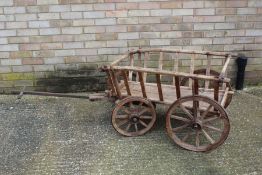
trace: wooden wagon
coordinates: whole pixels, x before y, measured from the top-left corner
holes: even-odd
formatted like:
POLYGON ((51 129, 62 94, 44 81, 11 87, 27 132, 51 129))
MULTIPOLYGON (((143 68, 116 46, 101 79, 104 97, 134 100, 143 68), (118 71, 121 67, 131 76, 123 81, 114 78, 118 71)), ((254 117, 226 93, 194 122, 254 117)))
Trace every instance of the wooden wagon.
POLYGON ((226 72, 232 56, 229 54, 217 52, 191 51, 185 51, 169 49, 141 49, 129 51, 129 52, 107 66, 103 67, 103 71, 107 72, 109 87, 109 94, 118 99, 112 114, 112 124, 116 131, 125 136, 139 136, 144 134, 152 128, 156 120, 155 103, 170 105, 166 115, 166 127, 168 135, 175 143, 184 148, 189 150, 202 152, 212 150, 224 143, 229 133, 230 125, 227 113, 225 109, 230 103, 233 93, 230 84, 230 80, 227 76, 226 72), (213 67, 222 70, 219 72, 214 70, 213 67), (188 67, 182 65, 188 65, 185 63, 189 63, 188 67), (221 66, 213 66, 214 64, 221 66))

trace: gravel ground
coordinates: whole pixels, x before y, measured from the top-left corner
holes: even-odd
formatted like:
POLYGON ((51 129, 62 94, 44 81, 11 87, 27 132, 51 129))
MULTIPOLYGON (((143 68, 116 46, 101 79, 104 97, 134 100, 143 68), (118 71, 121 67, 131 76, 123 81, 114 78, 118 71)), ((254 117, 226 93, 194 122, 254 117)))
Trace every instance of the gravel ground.
POLYGON ((179 174, 183 175, 190 174, 203 175, 207 174, 214 175, 240 174, 253 175, 262 175, 262 95, 261 97, 262 87, 256 91, 241 91, 236 93, 231 104, 227 110, 230 116, 231 130, 229 137, 222 146, 210 153, 197 153, 184 150, 172 143, 166 134, 164 127, 164 114, 166 107, 157 106, 157 113, 158 117, 156 125, 152 131, 145 135, 140 137, 130 138, 120 136, 112 127, 110 121, 111 112, 113 108, 113 104, 107 101, 90 102, 88 100, 78 99, 32 96, 25 96, 20 100, 16 100, 16 96, 0 96, 0 174, 4 175, 15 174, 24 175, 38 174, 36 175, 49 174, 95 174, 127 174, 137 174, 141 175, 146 174, 179 174))

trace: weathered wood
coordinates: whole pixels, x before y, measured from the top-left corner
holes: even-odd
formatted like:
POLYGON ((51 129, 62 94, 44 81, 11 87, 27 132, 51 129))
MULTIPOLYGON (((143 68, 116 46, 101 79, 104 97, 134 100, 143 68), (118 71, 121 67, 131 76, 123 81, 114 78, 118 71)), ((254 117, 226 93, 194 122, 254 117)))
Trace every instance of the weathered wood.
MULTIPOLYGON (((134 56, 131 52, 130 54, 130 67, 133 67, 134 65, 134 56)), ((129 71, 129 80, 131 81, 132 80, 133 72, 134 71, 129 71)))
POLYGON ((125 71, 123 69, 121 72, 124 79, 124 81, 127 92, 128 95, 131 95, 131 91, 129 85, 127 76, 125 71))
POLYGON ((221 71, 220 76, 220 77, 224 77, 225 75, 225 73, 227 69, 231 59, 231 55, 228 55, 226 59, 225 63, 221 71))
MULTIPOLYGON (((147 63, 149 59, 149 52, 145 52, 144 57, 144 68, 147 68, 147 63)), ((146 83, 147 77, 147 72, 145 72, 147 71, 143 72, 143 78, 146 83)))
POLYGON ((116 65, 121 61, 129 57, 129 52, 127 52, 127 53, 123 55, 116 60, 111 63, 110 66, 112 66, 116 65))
POLYGON ((163 68, 163 52, 160 52, 159 61, 158 66, 159 70, 162 70, 163 68))
POLYGON ((184 73, 180 72, 176 72, 163 70, 161 71, 150 68, 141 68, 137 67, 123 66, 114 66, 113 69, 122 70, 122 69, 127 70, 131 70, 141 72, 154 73, 158 73, 164 75, 181 76, 181 77, 196 78, 206 80, 214 80, 224 82, 230 82, 230 80, 229 78, 225 78, 221 79, 217 77, 213 76, 200 75, 194 74, 184 73))
POLYGON ((111 121, 113 126, 116 130, 116 131, 125 136, 139 136, 144 134, 150 130, 153 126, 156 120, 156 113, 153 105, 149 100, 139 97, 127 97, 129 98, 125 98, 118 103, 114 109, 112 115, 111 121), (141 106, 146 107, 146 110, 141 112, 141 106), (145 111, 146 113, 147 111, 146 122, 141 120, 145 120, 145 111), (138 128, 138 124, 144 125, 138 128), (142 105, 134 105, 138 103, 142 105), (130 104, 132 104, 132 109, 130 105, 130 104))
POLYGON ((142 92, 144 98, 147 98, 146 90, 145 86, 142 72, 138 72, 140 84, 142 92))
POLYGON ((229 88, 227 87, 224 94, 220 104, 221 104, 222 107, 226 107, 225 106, 228 96, 229 92, 229 88))
MULTIPOLYGON (((194 53, 192 57, 191 56, 190 70, 190 74, 194 74, 194 69, 195 63, 194 63, 196 56, 194 53)), ((192 87, 192 79, 189 79, 189 87, 192 87)))
MULTIPOLYGON (((178 72, 179 60, 179 53, 175 53, 175 56, 173 70, 174 72, 178 72)), ((173 76, 173 85, 175 85, 175 76, 173 76)))
MULTIPOLYGON (((143 67, 142 62, 142 56, 141 52, 138 52, 138 65, 139 67, 143 67)), ((136 72, 136 81, 138 82, 139 81, 138 72, 136 72)))
MULTIPOLYGON (((171 49, 157 48, 154 48, 150 49, 141 49, 138 51, 142 53, 147 52, 161 52, 172 53, 176 53, 193 54, 208 55, 219 56, 224 56, 228 55, 228 53, 224 52, 217 52, 205 51, 201 51, 185 50, 181 50, 171 49)), ((230 53, 231 56, 234 57, 239 57, 236 54, 230 53)), ((132 52, 135 53, 137 52, 132 52)))
MULTIPOLYGON (((159 95, 158 88, 156 83, 147 83, 146 82, 145 87, 147 91, 147 95, 146 93, 148 99, 155 102, 169 105, 173 103, 177 98, 178 97, 176 91, 182 94, 179 98, 192 95, 192 87, 190 88, 187 86, 178 86, 179 90, 179 91, 177 89, 174 85, 171 85, 161 84, 163 95, 164 101, 160 101, 159 99, 159 95)), ((136 96, 143 97, 143 94, 142 94, 140 82, 130 81, 129 80, 129 84, 131 91, 132 89, 132 96, 136 96)), ((209 89, 208 91, 204 91, 204 88, 199 88, 199 95, 207 96, 208 97, 212 99, 214 99, 214 89, 209 89)), ((220 90, 219 91, 219 100, 220 102, 223 96, 224 92, 225 91, 220 90)), ((122 96, 128 96, 128 95, 125 88, 123 88, 122 90, 121 88, 122 96)), ((229 91, 228 94, 233 94, 233 91, 229 91)), ((192 108, 192 103, 191 106, 192 108)))
POLYGON ((181 96, 180 87, 180 81, 178 76, 175 76, 175 82, 176 94, 178 100, 181 96))
POLYGON ((112 94, 115 94, 116 92, 115 87, 114 87, 111 73, 109 70, 104 71, 106 72, 108 78, 108 82, 112 91, 112 94))
POLYGON ((114 70, 111 70, 111 73, 114 86, 115 87, 118 98, 122 99, 120 98, 122 98, 121 89, 120 89, 118 81, 114 70))
POLYGON ((214 81, 214 100, 217 101, 219 100, 219 81, 214 81))
POLYGON ((160 101, 164 101, 162 89, 161 85, 161 81, 160 74, 156 74, 157 88, 158 86, 159 99, 160 101))
POLYGON ((192 89, 193 91, 193 95, 198 95, 199 93, 199 86, 198 79, 194 79, 193 81, 193 85, 192 89))
MULTIPOLYGON (((207 55, 207 61, 206 72, 206 76, 210 76, 211 65, 211 61, 212 57, 211 55, 207 55)), ((209 80, 205 80, 205 90, 209 88, 210 81, 209 80)))
POLYGON ((203 152, 212 150, 216 148, 222 144, 226 139, 229 133, 230 126, 227 114, 223 107, 222 107, 213 100, 207 97, 195 95, 197 96, 188 96, 177 100, 174 104, 170 106, 166 115, 166 126, 167 132, 170 138, 176 143, 180 146, 184 148, 192 151, 203 152), (211 110, 206 112, 206 110, 211 108, 215 110, 217 114, 215 120, 208 120, 211 118, 206 119, 201 117, 199 109, 196 104, 204 104, 209 107, 202 111, 210 115, 211 110), (194 117, 190 113, 185 107, 190 103, 192 106, 192 100, 194 103, 193 113, 194 117), (195 135, 195 141, 187 139, 192 133, 195 135), (218 125, 214 125, 218 119, 220 123, 224 124, 219 126, 218 125), (184 129, 182 132, 185 134, 181 140, 181 130, 184 129), (184 110, 184 115, 179 111, 184 110), (201 132, 201 139, 198 137, 201 132), (215 136, 219 133, 219 137, 215 136), (210 130, 215 131, 210 133, 210 130), (174 123, 181 123, 177 125, 174 123))

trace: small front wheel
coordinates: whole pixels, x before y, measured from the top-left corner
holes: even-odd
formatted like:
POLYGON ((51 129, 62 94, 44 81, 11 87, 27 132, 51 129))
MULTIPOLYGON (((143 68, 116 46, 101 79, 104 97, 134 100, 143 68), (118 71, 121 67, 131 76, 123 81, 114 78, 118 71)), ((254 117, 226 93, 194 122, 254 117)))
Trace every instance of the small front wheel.
POLYGON ((169 136, 175 143, 184 148, 192 151, 201 152, 210 151, 214 149, 223 144, 227 137, 229 133, 230 127, 228 116, 224 108, 215 101, 207 97, 198 95, 196 96, 191 96, 183 97, 174 102, 170 107, 166 115, 166 126, 167 132, 169 136))
POLYGON ((144 134, 150 130, 153 126, 156 120, 156 114, 154 105, 148 100, 140 97, 127 97, 119 102, 113 111, 112 116, 112 124, 114 128, 115 128, 117 132, 125 136, 139 136, 144 134))

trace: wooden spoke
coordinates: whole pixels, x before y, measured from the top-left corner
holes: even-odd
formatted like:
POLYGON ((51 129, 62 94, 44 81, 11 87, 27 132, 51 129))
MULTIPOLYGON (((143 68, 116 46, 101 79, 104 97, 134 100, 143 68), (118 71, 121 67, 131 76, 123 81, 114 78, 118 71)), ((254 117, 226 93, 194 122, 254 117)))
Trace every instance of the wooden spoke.
POLYGON ((122 110, 127 114, 131 114, 131 112, 125 107, 124 106, 122 110))
POLYGON ((126 129, 124 130, 129 131, 130 127, 131 127, 132 123, 129 123, 126 128, 126 129))
POLYGON ((191 134, 189 133, 187 133, 182 139, 183 143, 184 142, 188 139, 191 134))
POLYGON ((196 147, 199 147, 200 143, 200 131, 198 130, 196 130, 196 137, 195 144, 196 142, 196 147))
POLYGON ((194 131, 192 132, 190 132, 185 135, 182 139, 183 142, 186 142, 187 139, 195 133, 194 131))
POLYGON ((192 121, 188 119, 187 118, 181 117, 175 115, 171 115, 171 118, 174 119, 188 123, 192 121))
POLYGON ((172 129, 174 133, 175 132, 179 131, 189 126, 189 124, 185 124, 183 125, 172 129))
POLYGON ((220 129, 210 125, 204 124, 206 125, 202 125, 205 127, 212 130, 222 133, 223 131, 220 129))
POLYGON ((117 115, 116 118, 119 119, 128 119, 128 115, 117 115))
POLYGON ((138 131, 138 127, 137 123, 134 124, 136 132, 138 131))
POLYGON ((152 117, 153 116, 140 116, 140 119, 150 119, 151 121, 152 117))
POLYGON ((120 127, 128 123, 130 121, 127 119, 124 120, 118 123, 119 128, 120 127))
POLYGON ((191 120, 195 119, 194 118, 190 112, 191 111, 189 111, 181 104, 180 103, 180 108, 186 113, 191 120))
POLYGON ((145 127, 149 126, 144 122, 142 120, 138 121, 145 127))
POLYGON ((144 134, 150 130, 153 126, 156 120, 156 114, 155 109, 152 103, 148 100, 144 98, 140 97, 134 97, 130 96, 128 97, 123 99, 118 103, 117 104, 113 111, 111 121, 112 119, 112 124, 116 131, 123 135, 128 136, 139 136, 144 134), (145 119, 148 121, 143 121, 141 120, 145 119))
POLYGON ((129 106, 130 108, 134 108, 134 106, 133 102, 129 102, 129 106))
POLYGON ((203 134, 211 144, 214 144, 215 142, 213 138, 203 129, 201 130, 203 134))
POLYGON ((216 117, 211 117, 203 120, 202 122, 205 123, 213 121, 220 119, 218 116, 214 116, 216 117))
POLYGON ((201 117, 203 120, 213 106, 211 105, 210 104, 202 115, 201 117))
POLYGON ((139 112, 138 115, 140 116, 147 112, 150 112, 150 109, 149 108, 145 108, 139 112))

